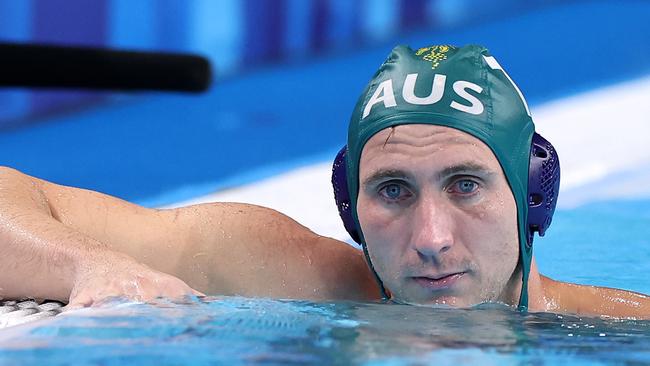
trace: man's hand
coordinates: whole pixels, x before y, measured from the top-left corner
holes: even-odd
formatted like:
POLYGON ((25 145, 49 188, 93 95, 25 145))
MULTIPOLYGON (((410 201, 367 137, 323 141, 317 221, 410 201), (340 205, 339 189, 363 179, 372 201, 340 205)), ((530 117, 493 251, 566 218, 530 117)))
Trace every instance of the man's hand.
POLYGON ((67 309, 91 306, 110 297, 119 297, 131 300, 148 302, 160 297, 172 299, 180 299, 185 296, 205 296, 204 294, 191 288, 183 281, 175 277, 152 269, 123 254, 115 252, 104 252, 94 256, 78 268, 67 309))

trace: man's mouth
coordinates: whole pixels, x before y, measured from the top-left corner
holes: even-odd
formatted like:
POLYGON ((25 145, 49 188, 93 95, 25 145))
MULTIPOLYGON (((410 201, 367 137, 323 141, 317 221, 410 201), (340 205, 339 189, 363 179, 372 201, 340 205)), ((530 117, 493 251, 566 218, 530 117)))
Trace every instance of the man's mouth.
POLYGON ((416 283, 424 288, 431 290, 443 290, 448 289, 454 286, 454 284, 466 274, 466 272, 457 272, 453 273, 437 275, 417 276, 411 277, 416 283))

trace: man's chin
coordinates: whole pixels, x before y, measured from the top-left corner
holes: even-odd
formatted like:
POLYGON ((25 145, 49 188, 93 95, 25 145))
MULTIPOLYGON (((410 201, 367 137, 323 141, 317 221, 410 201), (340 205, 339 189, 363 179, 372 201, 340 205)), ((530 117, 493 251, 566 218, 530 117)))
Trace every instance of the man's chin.
POLYGON ((480 303, 477 295, 474 291, 474 279, 471 272, 458 272, 439 278, 427 276, 411 276, 404 278, 401 287, 402 291, 398 292, 395 300, 399 302, 417 305, 432 306, 445 306, 457 308, 467 308, 480 303))
POLYGON ((481 302, 475 302, 461 296, 449 295, 440 295, 442 296, 430 297, 427 298, 415 296, 407 296, 401 297, 395 296, 390 299, 396 303, 420 306, 440 307, 463 308, 469 308, 481 302))
POLYGON ((467 287, 467 283, 455 283, 451 286, 443 288, 430 288, 429 284, 425 282, 409 279, 402 286, 403 292, 392 292, 391 300, 399 303, 424 306, 438 306, 458 308, 469 308, 482 302, 467 287))

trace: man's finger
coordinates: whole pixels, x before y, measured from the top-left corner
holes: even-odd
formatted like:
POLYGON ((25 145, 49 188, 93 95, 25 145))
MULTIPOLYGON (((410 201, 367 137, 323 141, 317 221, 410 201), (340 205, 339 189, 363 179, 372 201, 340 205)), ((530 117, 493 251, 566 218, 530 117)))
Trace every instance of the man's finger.
POLYGON ((85 294, 81 294, 81 295, 76 296, 72 299, 70 299, 69 303, 63 309, 63 311, 67 311, 72 310, 88 307, 92 305, 94 301, 93 299, 94 298, 89 295, 85 294))
POLYGON ((194 295, 200 297, 204 297, 207 296, 203 293, 194 289, 192 289, 193 296, 194 295))

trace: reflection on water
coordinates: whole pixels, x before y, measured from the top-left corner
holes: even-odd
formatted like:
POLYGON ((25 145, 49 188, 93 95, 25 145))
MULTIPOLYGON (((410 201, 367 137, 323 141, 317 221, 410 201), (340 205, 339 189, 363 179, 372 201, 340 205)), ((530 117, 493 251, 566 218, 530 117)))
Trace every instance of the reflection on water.
POLYGON ((88 309, 67 313, 52 319, 0 331, 0 363, 35 364, 47 360, 47 364, 136 364, 140 365, 193 364, 291 364, 295 363, 396 365, 403 364, 513 364, 533 362, 543 364, 650 363, 650 322, 576 317, 545 313, 528 315, 500 305, 483 305, 473 309, 463 310, 390 304, 341 302, 321 303, 228 297, 212 297, 205 300, 181 304, 161 303, 154 305, 114 303, 102 308, 88 309))

